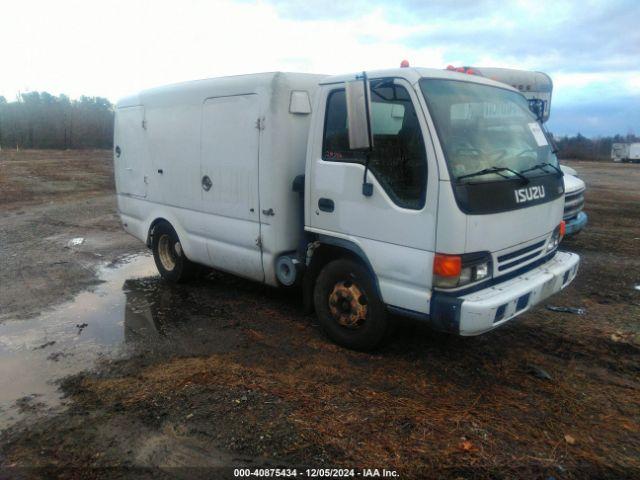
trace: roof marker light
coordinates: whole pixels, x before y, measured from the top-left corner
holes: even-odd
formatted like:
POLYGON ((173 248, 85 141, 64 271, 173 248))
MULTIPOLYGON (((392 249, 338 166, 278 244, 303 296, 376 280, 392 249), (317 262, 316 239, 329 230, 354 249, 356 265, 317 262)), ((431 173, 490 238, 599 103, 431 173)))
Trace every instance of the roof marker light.
POLYGON ((410 67, 409 61, 405 59, 403 60, 402 60, 400 64, 400 68, 406 68, 410 67))
POLYGON ((475 70, 471 67, 466 66, 460 67, 456 67, 452 65, 447 65, 446 70, 473 75, 484 76, 479 71, 475 70))

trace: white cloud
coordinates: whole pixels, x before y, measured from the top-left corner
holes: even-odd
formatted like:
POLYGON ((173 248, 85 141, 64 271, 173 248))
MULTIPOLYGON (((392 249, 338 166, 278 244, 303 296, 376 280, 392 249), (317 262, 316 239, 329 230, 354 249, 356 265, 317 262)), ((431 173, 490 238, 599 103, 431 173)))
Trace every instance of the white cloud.
POLYGON ((554 88, 554 97, 562 104, 599 100, 616 97, 635 96, 635 102, 640 96, 640 75, 634 72, 627 72, 613 71, 611 72, 569 73, 558 73, 553 76, 554 88))
MULTIPOLYGON (((640 83, 638 29, 626 27, 639 9, 635 0, 590 1, 585 5, 570 2, 539 0, 521 0, 508 4, 491 0, 461 1, 451 8, 451 2, 411 0, 398 1, 366 0, 341 5, 341 15, 333 16, 329 0, 319 3, 290 0, 274 5, 266 0, 111 0, 23 0, 6 2, 0 9, 0 44, 4 45, 0 65, 0 94, 12 100, 19 91, 44 90, 54 94, 105 96, 113 101, 130 92, 172 82, 232 74, 282 70, 332 74, 397 66, 406 57, 412 65, 443 68, 448 64, 521 68, 547 71, 554 80, 554 106, 559 107, 586 102, 612 102, 626 95, 631 103, 640 97, 640 83)), ((582 116, 569 119, 576 125, 582 116)))
POLYGON ((640 73, 638 73, 632 72, 634 73, 630 73, 626 81, 626 87, 631 91, 636 93, 636 95, 640 95, 640 73))
POLYGON ((363 17, 341 21, 327 20, 296 21, 279 17, 274 7, 264 3, 236 3, 224 0, 211 1, 150 1, 118 0, 110 2, 73 1, 51 2, 25 0, 4 7, 0 41, 4 45, 14 44, 3 57, 3 71, 0 77, 0 93, 12 99, 18 91, 39 90, 70 94, 73 98, 82 94, 106 96, 113 100, 129 92, 155 85, 203 77, 277 70, 294 70, 327 74, 396 66, 407 56, 413 64, 445 66, 441 48, 406 48, 402 41, 413 29, 386 21, 383 10, 375 9, 363 17))

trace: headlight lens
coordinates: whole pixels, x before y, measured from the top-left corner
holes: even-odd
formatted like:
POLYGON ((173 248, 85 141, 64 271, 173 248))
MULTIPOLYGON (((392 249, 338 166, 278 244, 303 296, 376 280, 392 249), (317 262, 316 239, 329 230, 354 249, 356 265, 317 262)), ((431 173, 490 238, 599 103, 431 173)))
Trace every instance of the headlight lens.
POLYGON ((562 238, 562 229, 560 224, 559 226, 555 228, 549 241, 547 244, 546 251, 548 253, 557 248, 562 238))
POLYGON ((489 275, 489 264, 488 262, 484 262, 475 266, 475 279, 477 280, 481 280, 487 278, 489 275))
POLYGON ((463 285, 476 282, 484 279, 489 276, 489 261, 483 261, 485 262, 475 264, 470 266, 463 267, 461 272, 459 285, 463 285))
POLYGON ((488 254, 478 254, 454 255, 436 254, 434 262, 434 279, 433 286, 441 288, 454 288, 474 283, 490 277, 491 273, 491 262, 488 254))

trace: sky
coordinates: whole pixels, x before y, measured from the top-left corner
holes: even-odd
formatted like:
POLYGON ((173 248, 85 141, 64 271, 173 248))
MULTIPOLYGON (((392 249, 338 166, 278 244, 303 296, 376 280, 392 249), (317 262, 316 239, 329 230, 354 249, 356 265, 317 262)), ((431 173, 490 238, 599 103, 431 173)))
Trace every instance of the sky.
POLYGON ((479 0, 350 0, 170 0, 4 0, 0 6, 0 94, 11 101, 20 92, 39 90, 56 94, 102 96, 114 101, 125 95, 152 86, 194 79, 266 71, 292 71, 333 74, 399 66, 404 58, 414 66, 444 68, 450 64, 457 66, 504 67, 544 71, 553 78, 554 88, 549 129, 556 135, 581 133, 588 136, 640 133, 640 1, 636 0, 519 1, 479 0))

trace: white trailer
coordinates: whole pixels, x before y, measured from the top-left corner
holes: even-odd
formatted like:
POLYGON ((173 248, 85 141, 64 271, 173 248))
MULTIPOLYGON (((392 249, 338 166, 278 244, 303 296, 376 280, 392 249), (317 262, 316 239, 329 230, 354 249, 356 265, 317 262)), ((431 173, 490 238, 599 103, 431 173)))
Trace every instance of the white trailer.
POLYGON ((564 232, 562 176, 546 137, 519 91, 482 77, 432 69, 403 68, 331 77, 288 73, 267 73, 197 81, 148 90, 117 103, 114 154, 119 213, 125 230, 152 247, 157 268, 168 281, 185 281, 203 265, 278 287, 300 287, 306 306, 315 309, 324 331, 338 344, 357 349, 373 349, 389 335, 397 313, 427 322, 435 328, 462 335, 476 335, 500 326, 571 283, 577 272, 579 256, 556 250, 564 232))
POLYGON ((457 67, 449 66, 447 69, 464 73, 479 75, 511 86, 519 91, 530 103, 534 110, 539 105, 541 117, 543 123, 547 121, 550 115, 550 111, 553 87, 553 83, 550 77, 544 72, 520 70, 516 69, 491 67, 457 67))
MULTIPOLYGON (((529 102, 530 109, 539 116, 542 124, 549 119, 553 86, 551 78, 543 72, 528 71, 503 68, 481 67, 457 67, 449 66, 448 69, 462 73, 480 75, 511 86, 521 92, 529 102)), ((566 235, 575 235, 584 229, 588 221, 588 215, 583 211, 584 203, 585 182, 578 178, 575 170, 562 166, 561 168, 564 174, 565 204, 564 220, 566 225, 566 235)))
POLYGON ((611 157, 614 162, 633 162, 635 163, 640 162, 640 143, 613 143, 612 146, 611 157))

